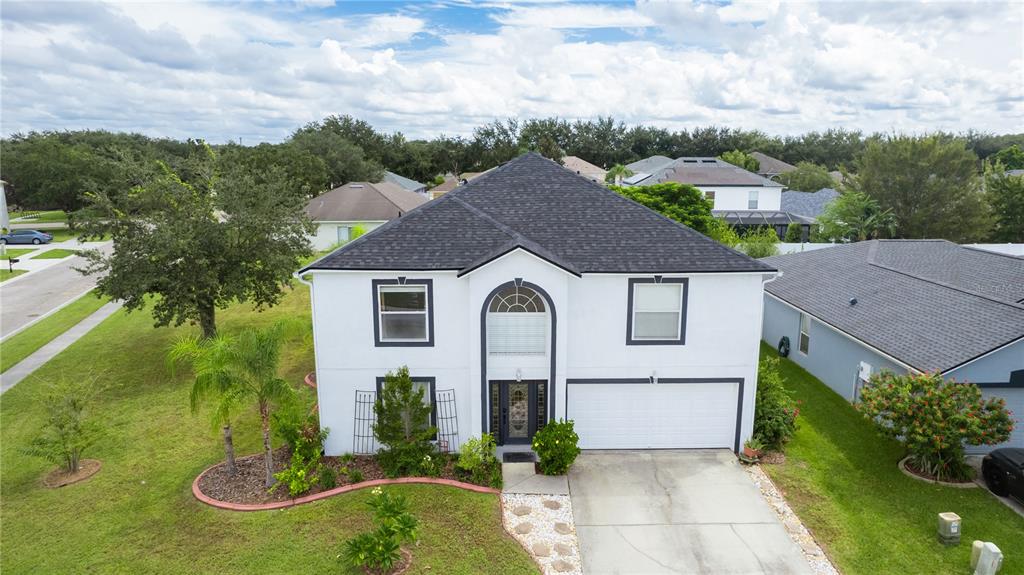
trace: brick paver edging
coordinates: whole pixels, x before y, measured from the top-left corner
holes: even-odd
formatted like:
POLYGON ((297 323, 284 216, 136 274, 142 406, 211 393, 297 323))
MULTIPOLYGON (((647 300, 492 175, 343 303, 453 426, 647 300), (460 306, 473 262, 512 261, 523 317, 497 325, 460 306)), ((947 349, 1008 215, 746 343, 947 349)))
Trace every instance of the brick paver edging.
POLYGON ((424 477, 408 477, 393 479, 383 479, 367 481, 339 487, 326 491, 289 500, 262 504, 243 504, 226 502, 214 499, 204 494, 199 487, 200 480, 211 469, 221 464, 217 464, 208 468, 196 477, 192 485, 193 495, 200 501, 211 506, 232 511, 255 511, 283 509, 353 491, 378 486, 398 484, 424 484, 443 485, 480 493, 500 495, 500 490, 448 479, 424 477))

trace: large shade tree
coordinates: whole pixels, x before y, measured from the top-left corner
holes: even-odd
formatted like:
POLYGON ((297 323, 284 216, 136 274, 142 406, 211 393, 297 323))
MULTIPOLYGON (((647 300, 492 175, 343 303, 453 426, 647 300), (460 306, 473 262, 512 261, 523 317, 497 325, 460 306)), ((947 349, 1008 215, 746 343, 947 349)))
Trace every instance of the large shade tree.
POLYGON ((99 190, 87 195, 88 206, 78 215, 85 234, 110 234, 115 247, 111 253, 94 250, 85 253, 89 263, 82 273, 99 275, 98 291, 125 304, 128 310, 138 310, 150 302, 157 326, 188 322, 200 324, 204 338, 216 335, 216 310, 236 301, 250 302, 258 309, 278 303, 302 259, 312 254, 308 239, 313 227, 304 214, 305 194, 290 185, 290 180, 282 169, 273 167, 259 171, 218 163, 209 147, 198 142, 190 159, 177 173, 162 163, 157 174, 143 184, 124 191, 99 190))
POLYGON ((987 199, 992 209, 995 222, 991 237, 992 241, 1020 243, 1024 241, 1024 175, 1010 175, 1000 162, 986 167, 985 186, 987 199))
POLYGON ((691 228, 705 235, 711 233, 716 224, 711 212, 712 204, 699 189, 691 185, 673 182, 669 182, 647 186, 611 186, 610 188, 625 197, 635 201, 691 228))

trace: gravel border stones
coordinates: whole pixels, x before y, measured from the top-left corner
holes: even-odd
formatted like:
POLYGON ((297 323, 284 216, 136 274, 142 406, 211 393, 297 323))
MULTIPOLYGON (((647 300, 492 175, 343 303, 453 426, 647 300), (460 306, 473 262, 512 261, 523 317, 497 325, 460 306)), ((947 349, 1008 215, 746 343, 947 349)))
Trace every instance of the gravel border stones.
POLYGON ((575 530, 570 498, 565 495, 544 495, 509 493, 503 493, 501 497, 503 521, 506 530, 530 553, 545 575, 567 574, 572 575, 582 575, 579 548, 575 530), (533 528, 527 533, 519 533, 518 526, 527 521, 533 528), (524 508, 529 509, 529 513, 521 514, 524 508), (556 531, 556 524, 561 529, 556 531))
POLYGON ((822 550, 814 538, 789 506, 772 481, 758 465, 746 465, 745 469, 752 479, 766 501, 780 518, 790 538, 797 544, 812 570, 817 575, 839 575, 839 572, 822 550))

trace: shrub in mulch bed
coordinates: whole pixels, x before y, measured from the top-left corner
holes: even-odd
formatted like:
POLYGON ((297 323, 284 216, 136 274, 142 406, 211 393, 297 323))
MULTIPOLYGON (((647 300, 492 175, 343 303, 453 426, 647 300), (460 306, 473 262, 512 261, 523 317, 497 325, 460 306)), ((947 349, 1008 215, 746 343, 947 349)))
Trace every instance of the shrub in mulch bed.
MULTIPOLYGON (((265 486, 264 461, 262 454, 257 454, 236 459, 237 474, 231 477, 222 462, 204 474, 199 483, 199 488, 205 495, 220 501, 243 504, 258 504, 292 500, 285 485, 269 493, 265 486)), ((367 481, 388 478, 374 455, 358 455, 347 458, 326 456, 321 459, 322 464, 334 470, 336 474, 336 487, 367 481), (353 476, 360 481, 352 481, 353 476)), ((444 454, 444 462, 438 477, 471 483, 470 479, 455 467, 456 456, 444 454)), ((291 464, 291 452, 287 446, 274 450, 274 473, 280 472, 291 464)), ((324 490, 315 483, 311 490, 301 495, 312 495, 324 490)))

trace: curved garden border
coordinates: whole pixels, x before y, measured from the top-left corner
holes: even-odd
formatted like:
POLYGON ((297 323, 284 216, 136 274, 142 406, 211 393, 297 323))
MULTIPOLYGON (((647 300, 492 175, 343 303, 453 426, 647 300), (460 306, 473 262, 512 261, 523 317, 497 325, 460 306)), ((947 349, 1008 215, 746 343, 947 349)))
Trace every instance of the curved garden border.
POLYGON ((501 491, 495 489, 448 479, 424 477, 408 477, 393 479, 384 479, 372 480, 338 487, 327 491, 283 501, 260 504, 244 504, 227 502, 215 499, 204 494, 199 487, 200 481, 207 472, 222 464, 218 463, 207 468, 194 479, 192 486, 193 495, 200 501, 213 507, 235 511, 256 511, 282 509, 299 505, 354 491, 377 486, 399 484, 424 484, 443 485, 480 493, 500 495, 501 491))
POLYGON ((976 488, 980 486, 974 481, 956 483, 936 480, 927 478, 916 474, 906 468, 906 462, 910 459, 910 455, 900 460, 898 466, 901 472, 910 477, 919 481, 948 487, 961 488, 976 488))

